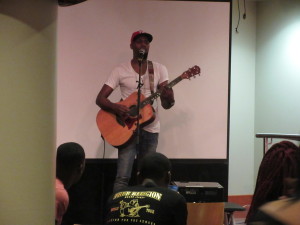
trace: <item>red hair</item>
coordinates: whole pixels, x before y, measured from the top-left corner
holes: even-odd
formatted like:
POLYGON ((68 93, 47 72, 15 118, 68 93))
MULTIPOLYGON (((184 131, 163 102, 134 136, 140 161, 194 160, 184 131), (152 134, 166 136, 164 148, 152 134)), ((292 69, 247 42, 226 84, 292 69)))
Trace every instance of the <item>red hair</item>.
POLYGON ((288 141, 283 141, 273 145, 266 153, 263 158, 259 169, 256 184, 255 190, 253 196, 252 202, 247 215, 245 223, 250 222, 260 206, 269 201, 277 200, 280 196, 285 195, 287 186, 285 186, 284 181, 285 178, 290 177, 294 178, 298 177, 298 166, 299 162, 298 157, 299 148, 293 143, 288 141))

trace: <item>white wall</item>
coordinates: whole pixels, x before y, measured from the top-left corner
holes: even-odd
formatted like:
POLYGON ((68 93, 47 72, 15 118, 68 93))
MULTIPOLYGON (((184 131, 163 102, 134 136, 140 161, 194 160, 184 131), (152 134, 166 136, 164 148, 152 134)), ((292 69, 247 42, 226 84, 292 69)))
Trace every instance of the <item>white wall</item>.
MULTIPOLYGON (((237 0, 233 4, 232 38, 231 109, 230 122, 229 195, 253 194, 257 173, 263 154, 263 140, 255 137, 255 133, 277 133, 300 134, 300 123, 299 119, 300 109, 298 102, 300 95, 299 89, 300 77, 300 65, 299 61, 300 55, 299 45, 300 35, 300 2, 295 0, 290 1, 284 0, 260 1, 253 1, 247 2, 247 16, 246 20, 241 19, 239 27, 239 33, 234 33, 238 17, 237 0)), ((244 10, 242 1, 240 1, 241 18, 244 10)), ((282 140, 274 139, 271 145, 282 140)))
MULTIPOLYGON (((258 4, 257 17, 257 36, 256 59, 256 85, 255 108, 255 129, 256 133, 275 133, 300 134, 300 122, 299 118, 300 112, 300 107, 299 103, 300 95, 299 87, 300 81, 300 15, 300 1, 294 0, 275 0, 271 2, 261 2, 258 4)), ((256 140, 255 145, 255 169, 260 164, 262 155, 262 140, 256 140)), ((280 141, 275 139, 273 143, 280 141)))
POLYGON ((252 194, 254 182, 253 180, 254 152, 254 137, 255 99, 255 58, 256 36, 256 2, 247 2, 247 8, 246 20, 242 19, 244 9, 242 1, 240 1, 240 10, 241 15, 237 33, 235 29, 238 24, 238 9, 237 0, 234 0, 232 4, 232 44, 231 61, 230 114, 230 133, 229 156, 229 195, 237 195, 252 194))

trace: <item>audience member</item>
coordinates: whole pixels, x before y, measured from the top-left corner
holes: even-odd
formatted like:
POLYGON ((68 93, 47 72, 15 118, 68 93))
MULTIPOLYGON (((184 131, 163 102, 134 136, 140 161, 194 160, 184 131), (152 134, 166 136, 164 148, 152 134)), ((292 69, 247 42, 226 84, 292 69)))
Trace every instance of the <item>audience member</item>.
MULTIPOLYGON (((298 176, 299 159, 298 158, 299 153, 299 149, 296 145, 291 142, 287 141, 282 141, 282 142, 274 144, 266 153, 264 156, 259 169, 258 174, 255 190, 252 201, 246 220, 246 224, 250 224, 258 219, 257 216, 257 212, 259 208, 266 203, 277 200, 283 196, 290 197, 292 188, 289 182, 284 182, 288 179, 294 178, 298 176)), ((298 224, 300 224, 300 220, 298 220, 298 224)))
POLYGON ((80 179, 85 167, 85 153, 83 148, 78 144, 73 142, 69 142, 63 144, 59 146, 57 150, 56 161, 56 211, 55 224, 60 225, 63 217, 68 207, 69 203, 69 198, 67 190, 80 179))
POLYGON ((173 190, 168 189, 168 185, 170 181, 171 173, 171 164, 168 158, 162 154, 157 152, 147 154, 141 161, 138 167, 138 179, 139 185, 136 186, 126 187, 113 194, 108 201, 108 210, 109 210, 106 222, 107 225, 126 225, 130 224, 139 225, 151 224, 160 225, 185 225, 187 218, 187 206, 184 197, 177 192, 173 190))

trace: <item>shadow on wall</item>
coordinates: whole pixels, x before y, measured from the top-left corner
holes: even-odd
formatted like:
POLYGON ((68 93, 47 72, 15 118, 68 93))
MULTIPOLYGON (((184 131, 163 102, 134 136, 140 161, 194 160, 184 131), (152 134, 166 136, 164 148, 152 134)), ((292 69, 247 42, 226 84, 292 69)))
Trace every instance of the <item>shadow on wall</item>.
POLYGON ((85 1, 87 0, 58 0, 59 7, 60 6, 64 6, 62 7, 66 6, 69 6, 74 5, 85 1))
POLYGON ((34 29, 38 31, 42 30, 46 27, 56 22, 57 12, 57 8, 58 4, 54 1, 44 1, 28 0, 24 1, 14 0, 2 0, 0 6, 0 13, 16 19, 21 22, 25 23, 34 29), (18 5, 18 7, 15 6, 18 5))

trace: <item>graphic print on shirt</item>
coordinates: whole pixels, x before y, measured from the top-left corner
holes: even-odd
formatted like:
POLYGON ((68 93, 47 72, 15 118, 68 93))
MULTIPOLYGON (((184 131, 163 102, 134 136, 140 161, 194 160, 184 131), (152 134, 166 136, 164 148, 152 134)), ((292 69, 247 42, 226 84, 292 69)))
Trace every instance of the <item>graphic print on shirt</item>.
POLYGON ((151 204, 157 201, 161 201, 162 195, 161 193, 153 191, 143 191, 139 192, 133 191, 125 191, 123 192, 119 192, 114 195, 113 200, 115 200, 119 203, 117 207, 113 207, 111 208, 111 212, 117 212, 118 210, 118 217, 121 218, 140 218, 145 216, 145 213, 149 215, 155 215, 155 210, 151 204), (141 200, 145 201, 143 200, 148 199, 147 204, 140 204, 141 200), (142 211, 144 215, 140 215, 142 211))
POLYGON ((140 217, 138 213, 143 208, 148 208, 151 206, 149 205, 140 206, 138 200, 139 199, 134 199, 129 202, 126 202, 122 200, 120 203, 120 217, 140 217))

